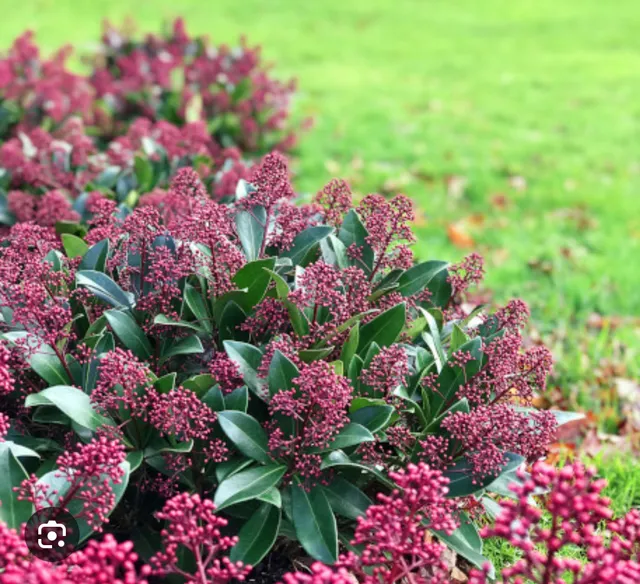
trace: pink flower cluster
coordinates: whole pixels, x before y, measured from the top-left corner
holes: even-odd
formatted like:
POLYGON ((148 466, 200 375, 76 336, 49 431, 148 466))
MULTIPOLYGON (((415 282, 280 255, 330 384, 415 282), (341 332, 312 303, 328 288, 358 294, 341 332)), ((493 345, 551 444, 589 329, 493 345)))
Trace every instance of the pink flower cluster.
POLYGON ((33 475, 24 480, 20 488, 20 499, 30 501, 37 510, 47 507, 55 507, 68 512, 71 502, 80 503, 79 508, 75 515, 76 519, 84 518, 95 531, 102 531, 102 524, 108 521, 108 516, 115 504, 115 495, 110 484, 120 484, 124 473, 121 464, 125 458, 124 447, 120 441, 110 438, 105 434, 100 434, 90 442, 80 446, 77 450, 64 452, 57 460, 56 478, 64 479, 65 489, 56 491, 48 484, 39 481, 37 476, 33 475))
POLYGON ((449 584, 449 571, 442 557, 445 548, 433 540, 428 530, 442 531, 450 535, 458 526, 452 502, 446 498, 448 479, 444 478, 439 471, 432 470, 424 464, 415 465, 409 465, 407 469, 390 475, 399 487, 389 495, 378 494, 378 503, 369 507, 365 516, 359 518, 352 545, 362 550, 357 554, 351 551, 341 556, 335 566, 330 568, 318 563, 313 565, 311 574, 294 573, 283 576, 283 584, 344 584, 355 581, 362 584, 389 584, 409 582, 416 584, 449 584))
POLYGON ((169 115, 182 121, 218 120, 221 124, 212 131, 232 138, 241 149, 253 151, 268 148, 288 149, 294 144, 293 134, 287 131, 288 109, 296 85, 293 81, 282 83, 272 78, 261 62, 259 48, 249 47, 243 38, 239 47, 231 48, 225 45, 213 48, 205 37, 190 37, 182 20, 177 18, 169 35, 163 36, 148 35, 143 41, 137 41, 125 32, 108 25, 103 36, 101 50, 94 60, 90 81, 96 93, 113 117, 111 124, 117 132, 118 125, 139 116, 157 120, 169 115), (230 134, 225 124, 232 120, 238 132, 230 134))
POLYGON ((197 494, 182 493, 166 502, 161 512, 157 513, 158 519, 165 521, 166 525, 161 534, 164 550, 151 557, 150 564, 155 575, 177 574, 183 577, 188 584, 224 584, 232 580, 242 581, 252 568, 239 562, 231 562, 228 557, 221 555, 237 543, 237 537, 223 536, 221 531, 228 523, 226 519, 215 515, 215 505, 208 499, 203 499, 197 494), (193 574, 186 572, 180 567, 179 558, 184 549, 192 554, 196 564, 196 568, 193 574))
MULTIPOLYGON (((577 462, 558 469, 541 462, 533 466, 531 477, 522 476, 523 483, 511 486, 516 499, 505 499, 500 503, 501 512, 494 526, 483 529, 483 537, 496 537, 506 540, 521 552, 521 558, 502 571, 502 584, 543 584, 570 581, 576 584, 630 584, 640 581, 640 513, 634 509, 621 519, 613 521, 609 500, 601 495, 606 482, 595 478, 595 470, 586 468, 577 462), (565 555, 569 548, 581 547, 586 553, 586 562, 565 555), (533 498, 540 491, 549 492, 542 506, 533 505, 533 498), (613 534, 610 538, 605 536, 606 529, 613 534)), ((469 584, 486 584, 489 580, 486 574, 477 571, 472 574, 469 584)))
POLYGON ((312 482, 321 476, 320 465, 323 459, 316 453, 327 448, 338 433, 348 422, 347 407, 351 400, 352 389, 347 379, 336 374, 331 365, 321 360, 303 366, 299 376, 293 380, 296 387, 290 390, 281 390, 273 396, 269 405, 270 412, 273 416, 291 420, 293 429, 291 433, 274 423, 269 438, 269 447, 274 458, 289 460, 291 469, 312 482))
POLYGON ((70 115, 80 115, 90 121, 93 104, 93 93, 86 79, 67 70, 66 61, 70 55, 72 49, 68 46, 61 49, 50 59, 43 59, 38 48, 33 41, 33 33, 29 30, 16 39, 6 55, 0 59, 0 99, 9 101, 17 105, 23 113, 17 121, 17 129, 24 130, 40 126, 46 117, 59 124, 70 115))

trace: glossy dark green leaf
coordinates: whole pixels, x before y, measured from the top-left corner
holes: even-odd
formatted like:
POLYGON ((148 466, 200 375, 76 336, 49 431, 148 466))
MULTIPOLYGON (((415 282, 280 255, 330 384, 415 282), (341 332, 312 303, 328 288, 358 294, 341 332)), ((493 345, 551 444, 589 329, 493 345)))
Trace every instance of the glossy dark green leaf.
POLYGON ((449 402, 454 400, 456 393, 461 386, 465 384, 475 375, 479 372, 482 364, 482 338, 476 337, 460 347, 458 351, 466 351, 471 355, 472 359, 464 367, 452 366, 449 364, 445 364, 440 373, 437 380, 439 389, 439 392, 432 392, 430 396, 430 402, 432 410, 434 416, 438 416, 444 408, 449 402))
POLYGON ((267 213, 263 206, 255 206, 250 210, 239 209, 236 213, 235 219, 238 236, 245 255, 248 261, 252 261, 259 258, 261 248, 266 231, 265 227, 267 219, 267 213))
POLYGON ((522 456, 512 453, 505 453, 505 464, 501 470, 495 474, 486 476, 480 479, 474 476, 472 465, 465 459, 461 459, 451 466, 443 473, 450 481, 448 486, 449 490, 447 497, 452 498, 463 497, 471 495, 483 489, 492 483, 502 474, 508 472, 521 465, 526 460, 522 456))
POLYGON ((87 252, 84 255, 79 265, 78 269, 82 271, 91 270, 102 272, 105 270, 106 262, 109 252, 109 243, 108 239, 104 239, 91 246, 87 252))
POLYGON ((269 454, 267 435, 258 421, 251 416, 243 412, 231 410, 228 410, 218 413, 218 420, 222 429, 238 450, 247 456, 265 464, 271 462, 271 458, 269 454))
POLYGON ((312 558, 327 564, 333 564, 337 560, 338 550, 337 526, 333 511, 323 489, 319 486, 307 491, 296 476, 291 486, 292 509, 293 523, 297 538, 304 549, 312 558))
POLYGON ((279 484, 287 469, 286 465, 272 464, 261 466, 257 466, 235 473, 223 480, 216 491, 214 498, 214 502, 218 510, 222 509, 241 502, 254 499, 279 484))
POLYGON ((275 283, 277 296, 279 299, 283 299, 287 297, 289 292, 289 288, 287 283, 285 279, 281 275, 274 271, 267 269, 264 270, 270 274, 272 279, 275 283))
POLYGON ((346 249, 352 245, 361 249, 361 255, 362 261, 352 260, 352 265, 356 265, 362 268, 365 267, 370 272, 373 267, 374 259, 374 252, 370 245, 367 241, 368 233, 356 211, 352 209, 346 215, 338 232, 338 238, 344 245, 346 249))
POLYGON ((432 260, 424 262, 416 265, 405 271, 399 278, 397 282, 398 286, 397 291, 406 297, 412 296, 423 291, 434 278, 441 272, 446 273, 448 262, 432 260))
POLYGON ((400 303, 377 316, 365 325, 361 327, 358 351, 358 355, 366 355, 371 343, 375 342, 381 347, 387 347, 394 343, 397 339, 405 325, 406 309, 405 303, 400 303))
POLYGON ((191 377, 183 381, 181 385, 185 388, 190 390, 200 397, 204 396, 207 392, 209 390, 215 386, 217 382, 213 376, 209 374, 200 374, 191 377))
POLYGON ((238 411, 246 413, 249 399, 247 386, 234 389, 231 393, 226 394, 224 397, 225 409, 238 411))
POLYGON ((207 305, 200 292, 195 288, 189 284, 186 283, 184 293, 184 300, 188 308, 195 317, 198 324, 200 326, 209 332, 211 332, 213 328, 211 317, 208 312, 207 305))
POLYGON ((38 393, 28 395, 25 401, 25 407, 31 407, 45 405, 53 405, 75 422, 81 426, 90 430, 94 431, 101 426, 107 424, 111 424, 111 420, 103 416, 96 411, 93 406, 88 395, 81 390, 77 388, 69 386, 60 385, 48 388, 38 393))
POLYGON ((351 422, 344 426, 329 445, 328 449, 334 450, 346 448, 358 445, 365 442, 371 442, 375 440, 374 436, 367 428, 356 423, 351 422))
POLYGON ((387 405, 373 405, 360 408, 349 415, 350 420, 355 423, 360 424, 372 433, 375 433, 385 428, 391 419, 394 412, 393 406, 387 405))
POLYGON ((205 329, 196 323, 182 320, 173 320, 169 318, 162 314, 159 314, 154 319, 154 324, 166 326, 170 326, 178 328, 184 328, 192 330, 201 333, 206 332, 205 329))
POLYGON ((275 266, 275 258, 266 258, 247 263, 234 275, 232 279, 235 285, 240 289, 246 289, 246 304, 241 305, 244 310, 248 310, 259 303, 263 299, 272 277, 271 272, 275 266))
POLYGON ((495 570, 490 560, 482 555, 482 551, 481 540, 473 523, 469 520, 463 522, 459 528, 450 535, 440 531, 434 531, 434 534, 448 547, 464 558, 477 568, 482 569, 484 565, 489 565, 489 578, 495 577, 495 570), (478 542, 480 542, 480 546, 478 548, 478 542))
POLYGON ((257 566, 272 548, 278 535, 281 519, 281 509, 264 502, 259 508, 243 526, 238 533, 239 542, 230 550, 229 558, 233 562, 242 562, 247 565, 257 566))
POLYGON ((83 270, 76 273, 76 284, 86 288, 95 296, 112 306, 119 309, 131 309, 135 305, 133 294, 123 291, 110 277, 101 272, 93 270, 83 270))
POLYGON ((299 371, 296 365, 278 350, 275 350, 269 367, 268 380, 269 391, 272 396, 278 392, 284 390, 290 390, 293 386, 293 380, 299 376, 299 371))
POLYGON ((19 530, 22 524, 27 522, 33 512, 33 507, 30 501, 18 501, 18 493, 14 491, 14 487, 19 487, 22 481, 28 478, 28 474, 22 465, 12 451, 7 442, 0 442, 0 502, 0 522, 4 523, 10 528, 19 530))
POLYGON ((354 355, 356 354, 359 343, 359 330, 360 326, 357 322, 351 330, 347 339, 342 348, 340 359, 343 362, 345 370, 348 370, 351 361, 354 355))
POLYGON ((261 387, 257 372, 262 360, 262 352, 257 348, 250 344, 237 341, 227 341, 223 343, 226 352, 230 359, 237 365, 245 383, 252 391, 259 394, 261 387))
POLYGON ((456 324, 454 324, 452 330, 450 340, 450 352, 455 352, 467 342, 469 341, 469 338, 460 327, 456 324))
POLYGON ((116 336, 126 348, 130 349, 138 358, 144 361, 149 359, 153 352, 153 348, 142 329, 130 314, 117 310, 112 309, 105 312, 104 315, 116 336))
POLYGON ((373 502, 357 487, 343 478, 337 477, 328 486, 324 487, 324 491, 334 512, 349 519, 355 520, 359 517, 365 515, 367 509, 373 502))
POLYGON ((220 483, 226 478, 254 464, 255 463, 251 458, 234 458, 223 462, 216 465, 215 472, 216 479, 220 483))
POLYGON ((319 360, 323 360, 333 353, 336 347, 332 346, 316 349, 304 349, 299 351, 298 355, 301 361, 305 363, 311 363, 319 360))
POLYGON ((215 386, 206 391, 201 398, 204 404, 214 411, 219 412, 225 409, 224 397, 222 392, 218 385, 215 386))
POLYGON ((161 359, 165 360, 178 355, 202 354, 204 350, 201 340, 195 335, 190 335, 190 336, 175 340, 168 345, 162 353, 161 359))
POLYGON ((307 228, 298 234, 295 238, 289 250, 285 251, 281 257, 289 257, 292 261, 293 265, 303 265, 303 260, 308 257, 309 252, 333 231, 333 227, 322 225, 307 228))
POLYGON ((361 471, 372 474, 378 481, 392 489, 396 488, 396 485, 383 474, 375 469, 364 464, 350 459, 343 451, 337 450, 329 453, 323 456, 323 461, 321 465, 321 469, 326 469, 336 467, 346 467, 360 470, 361 471))
MULTIPOLYGON (((53 492, 50 498, 55 507, 62 500, 68 496, 72 483, 68 481, 66 477, 60 475, 57 469, 44 474, 38 481, 38 485, 40 485, 49 492, 53 492)), ((103 477, 114 496, 113 504, 107 511, 106 516, 108 516, 118 504, 127 488, 129 482, 130 472, 130 465, 128 461, 124 461, 121 465, 123 476, 120 483, 114 483, 110 478, 105 475, 103 477)), ((68 511, 75 517, 79 517, 82 513, 85 503, 85 499, 82 495, 86 492, 86 487, 76 492, 67 506, 68 511)), ((93 533, 93 529, 89 526, 84 518, 77 519, 81 543, 93 533)))

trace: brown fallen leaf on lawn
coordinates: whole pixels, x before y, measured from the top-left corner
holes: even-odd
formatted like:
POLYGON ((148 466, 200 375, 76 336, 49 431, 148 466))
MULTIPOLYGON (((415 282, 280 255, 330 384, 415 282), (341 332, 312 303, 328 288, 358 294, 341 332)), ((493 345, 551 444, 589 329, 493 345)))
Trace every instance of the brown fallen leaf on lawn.
POLYGON ((450 240, 456 247, 463 248, 467 248, 475 246, 475 242, 471 236, 464 228, 461 224, 450 224, 447 228, 447 233, 450 240))
POLYGON ((494 207, 498 210, 504 210, 510 205, 510 201, 506 195, 502 193, 496 193, 491 197, 490 201, 493 207, 494 207))

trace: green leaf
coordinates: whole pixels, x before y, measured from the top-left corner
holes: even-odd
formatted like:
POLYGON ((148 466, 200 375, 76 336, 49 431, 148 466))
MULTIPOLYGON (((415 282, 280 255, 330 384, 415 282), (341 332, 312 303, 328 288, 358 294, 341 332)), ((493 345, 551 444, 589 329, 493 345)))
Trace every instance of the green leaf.
POLYGON ((456 324, 454 324, 451 334, 450 345, 450 352, 455 352, 467 342, 469 341, 469 338, 460 327, 456 324))
POLYGON ((177 376, 177 372, 171 372, 161 377, 154 381, 153 385, 156 390, 161 393, 167 393, 174 389, 177 376))
POLYGON ((162 314, 160 314, 155 316, 154 320, 154 324, 166 326, 171 326, 179 328, 184 328, 192 330, 197 332, 202 333, 206 332, 204 328, 195 323, 190 322, 182 320, 175 321, 162 314))
POLYGON ((269 454, 267 435, 257 420, 251 416, 243 412, 231 410, 228 410, 218 413, 218 420, 222 429, 239 451, 253 459, 266 464, 270 463, 272 459, 269 454))
POLYGON ((381 347, 387 347, 394 343, 397 339, 405 325, 406 309, 405 303, 400 303, 379 315, 361 328, 358 352, 359 355, 366 355, 370 345, 374 342, 381 347))
POLYGON ((214 498, 214 502, 218 511, 222 509, 241 502, 257 498, 265 492, 279 484, 287 469, 286 465, 273 464, 269 464, 264 466, 257 466, 236 473, 223 480, 216 491, 214 498))
MULTIPOLYGON (((448 547, 463 557, 477 568, 482 569, 484 565, 488 564, 490 568, 489 573, 490 578, 495 577, 495 570, 489 559, 482 555, 481 550, 479 552, 476 546, 476 538, 470 535, 470 528, 466 526, 462 526, 450 535, 440 531, 433 531, 434 534, 448 547)), ((475 526, 471 523, 470 524, 473 528, 475 531, 475 526)))
POLYGON ((147 192, 152 187, 154 174, 152 166, 148 159, 138 155, 136 155, 134 162, 134 170, 138 185, 138 190, 142 192, 147 192))
POLYGON ((374 434, 379 431, 385 428, 391 419, 394 411, 394 407, 389 405, 372 405, 360 408, 349 415, 351 421, 361 425, 374 434))
POLYGON ((89 247, 81 238, 71 234, 65 233, 60 236, 67 256, 71 259, 82 256, 88 251, 89 247))
POLYGON ((276 272, 269 269, 264 268, 266 272, 270 274, 272 278, 275 283, 277 296, 279 299, 283 299, 287 297, 289 292, 289 288, 285 279, 276 272))
POLYGON ((225 350, 230 359, 238 366, 243 379, 246 384, 254 393, 259 394, 261 389, 261 384, 259 380, 257 371, 262 361, 262 352, 257 348, 247 343, 225 340, 223 344, 225 350))
POLYGON ((235 389, 230 393, 224 396, 225 410, 234 410, 246 413, 249 399, 247 387, 243 386, 235 389))
POLYGON ((319 349, 312 349, 300 350, 298 354, 301 360, 306 363, 310 363, 314 361, 323 359, 328 356, 333 352, 335 348, 334 346, 330 346, 319 349))
POLYGON ((112 309, 105 312, 104 315, 113 331, 126 348, 130 349, 138 358, 144 361, 149 359, 153 352, 153 348, 142 329, 130 314, 117 310, 112 309))
POLYGON ((71 380, 68 375, 59 358, 52 347, 41 342, 35 335, 22 331, 6 333, 2 336, 20 351, 31 368, 50 385, 65 384, 69 384, 71 380))
MULTIPOLYGON (((219 412, 225 409, 224 397, 221 390, 218 385, 213 386, 203 395, 202 400, 204 404, 214 411, 219 412)), ((193 388, 192 391, 197 392, 193 388)))
POLYGON ((265 227, 267 220, 267 213, 264 207, 260 206, 255 206, 250 210, 238 210, 235 217, 236 226, 239 239, 245 255, 248 261, 252 261, 258 259, 265 234, 265 227))
POLYGON ((260 302, 264 296, 271 280, 271 275, 270 271, 275 267, 275 258, 266 258, 247 263, 233 276, 232 280, 239 289, 246 289, 245 303, 240 305, 245 311, 249 310, 260 302))
POLYGON ((272 548, 278 535, 281 519, 281 509, 264 502, 259 508, 243 526, 238 533, 239 542, 231 550, 229 557, 232 562, 241 562, 246 565, 257 566, 272 548))
POLYGON ((225 461, 216 465, 215 472, 216 479, 220 483, 226 478, 246 468, 254 463, 253 459, 246 458, 236 458, 225 461))
POLYGON ((447 469, 443 474, 445 477, 449 478, 449 491, 447 495, 448 498, 453 498, 469 496, 483 489, 492 483, 501 475, 508 472, 521 465, 526 460, 522 456, 512 453, 506 453, 505 458, 506 462, 502 469, 496 474, 486 476, 481 479, 474 478, 472 465, 465 459, 461 459, 447 469))
POLYGON ((360 470, 372 474, 379 482, 392 489, 396 488, 395 484, 380 472, 373 468, 361 463, 353 461, 342 451, 336 450, 324 456, 320 469, 324 469, 336 467, 346 467, 360 470))
POLYGON ((130 468, 130 472, 133 472, 138 469, 141 465, 143 461, 144 457, 143 451, 139 450, 128 452, 126 459, 129 464, 130 468))
POLYGON ((334 512, 349 519, 355 520, 359 517, 365 515, 367 509, 373 502, 360 489, 343 478, 338 477, 332 481, 330 485, 323 487, 328 500, 334 512))
POLYGON ((309 323, 308 321, 298 306, 288 299, 283 299, 283 304, 287 309, 294 332, 301 337, 309 334, 309 323))
POLYGON ((28 395, 25 401, 25 407, 29 407, 45 405, 54 405, 72 420, 76 423, 83 427, 94 431, 101 426, 107 424, 111 424, 111 420, 103 416, 96 411, 90 401, 90 397, 80 389, 74 387, 63 385, 58 385, 46 389, 38 393, 28 395))
POLYGON ((199 338, 195 335, 190 335, 190 336, 175 340, 171 342, 167 349, 161 354, 161 361, 165 360, 178 355, 200 354, 204 352, 203 346, 199 338))
POLYGON ((351 361, 354 355, 356 354, 359 343, 359 323, 356 323, 351 330, 347 339, 342 349, 340 359, 343 362, 345 370, 348 370, 351 361))
POLYGON ((201 397, 206 394, 208 390, 212 388, 216 385, 216 381, 212 375, 208 374, 200 374, 191 377, 181 383, 183 387, 192 391, 199 397, 201 397))
MULTIPOLYGON (((356 423, 351 422, 344 426, 325 450, 334 450, 346 448, 360 444, 364 442, 370 442, 375 440, 374 436, 367 428, 356 423)), ((311 452, 316 452, 321 450, 316 449, 312 449, 311 452)))
POLYGON ((369 273, 373 267, 374 257, 374 252, 370 245, 366 240, 368 233, 356 211, 352 209, 347 213, 339 230, 338 235, 338 239, 344 244, 345 248, 349 248, 349 246, 354 245, 361 249, 361 253, 362 261, 355 260, 351 260, 351 265, 357 265, 362 268, 364 263, 364 267, 368 268, 369 273))
MULTIPOLYGON (((72 485, 65 476, 60 476, 57 469, 44 474, 39 480, 37 484, 42 486, 49 492, 53 492, 50 498, 55 506, 67 496, 72 485)), ((114 503, 106 514, 108 516, 118 504, 127 488, 130 474, 130 465, 128 461, 124 461, 121 465, 123 473, 122 481, 116 484, 106 475, 101 476, 106 481, 114 496, 114 503)), ((85 501, 82 496, 85 491, 86 487, 79 490, 72 498, 67 507, 69 512, 75 517, 79 517, 84 509, 85 501)), ((81 543, 93 533, 93 529, 89 526, 84 518, 77 519, 81 543)))
POLYGON ((441 370, 437 380, 439 391, 430 393, 430 402, 433 413, 433 415, 437 417, 448 403, 455 398, 456 393, 460 387, 466 383, 475 375, 479 372, 482 364, 482 338, 476 337, 460 347, 458 351, 464 351, 469 352, 472 358, 463 368, 446 364, 441 370))
POLYGON ((185 284, 184 299, 187 306, 195 317, 199 325, 209 332, 212 332, 213 328, 210 316, 208 312, 206 303, 198 290, 189 284, 185 284))
POLYGON ((279 350, 275 350, 273 356, 269 369, 268 380, 269 391, 272 396, 283 390, 290 390, 293 386, 293 380, 299 376, 299 371, 296 365, 279 351, 279 350))
POLYGON ((84 270, 76 272, 76 285, 85 287, 95 296, 116 308, 121 309, 132 309, 135 303, 133 294, 123 291, 110 277, 103 273, 93 270, 84 270))
POLYGON ((330 504, 322 487, 316 487, 307 492, 298 477, 294 477, 291 489, 293 523, 298 540, 307 553, 316 560, 332 565, 337 560, 338 550, 337 523, 330 504))
POLYGON ((412 296, 424 290, 428 285, 438 274, 447 270, 448 262, 435 261, 427 261, 416 265, 410 268, 403 273, 398 280, 398 286, 397 291, 406 297, 412 296))
POLYGON ((78 269, 82 271, 95 270, 102 273, 105 270, 106 262, 109 252, 109 239, 104 239, 91 246, 84 255, 79 265, 78 269))
POLYGON ((287 257, 291 259, 294 266, 303 266, 303 261, 309 253, 318 243, 329 235, 333 231, 333 227, 320 225, 307 228, 298 234, 295 238, 290 249, 283 253, 281 257, 287 257))
POLYGON ((278 508, 282 508, 282 499, 280 491, 275 487, 273 487, 261 495, 256 498, 258 500, 262 502, 267 503, 278 508))
POLYGON ((8 527, 19 531, 22 524, 27 522, 33 512, 33 505, 28 501, 22 501, 18 500, 18 493, 14 491, 14 487, 19 487, 22 481, 28 478, 29 475, 13 453, 7 442, 0 442, 0 502, 0 522, 5 523, 8 527))

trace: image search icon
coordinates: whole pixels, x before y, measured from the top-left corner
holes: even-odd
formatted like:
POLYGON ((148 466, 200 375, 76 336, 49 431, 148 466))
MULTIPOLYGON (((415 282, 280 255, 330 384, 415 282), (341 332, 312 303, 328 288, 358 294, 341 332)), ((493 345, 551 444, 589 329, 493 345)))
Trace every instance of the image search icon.
POLYGON ((27 522, 25 530, 25 541, 32 554, 40 559, 53 563, 61 561, 70 555, 77 547, 80 535, 78 523, 72 515, 58 508, 52 507, 36 511, 27 522))

